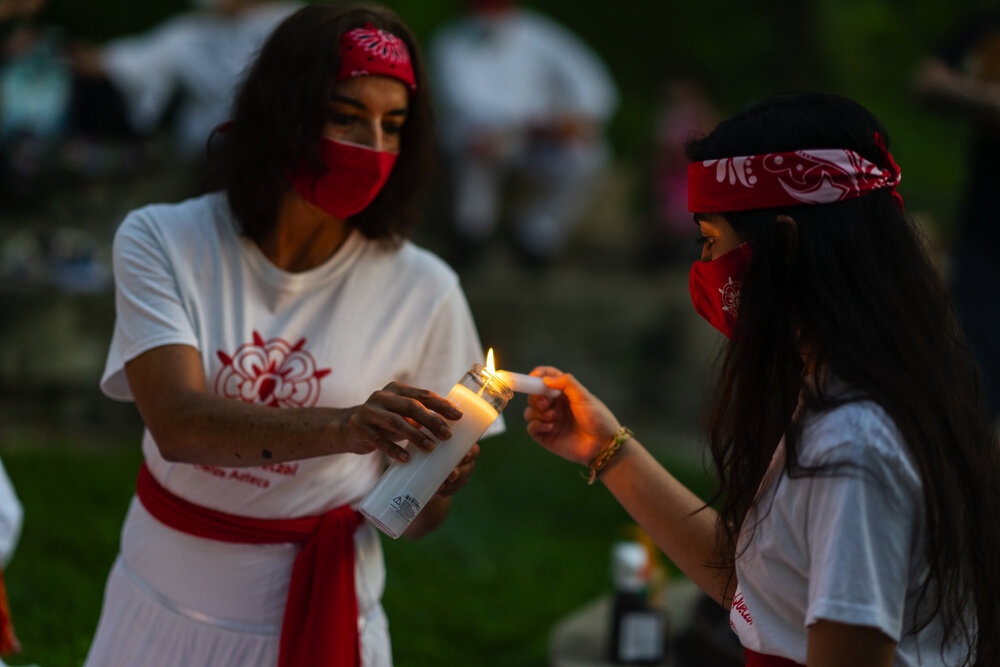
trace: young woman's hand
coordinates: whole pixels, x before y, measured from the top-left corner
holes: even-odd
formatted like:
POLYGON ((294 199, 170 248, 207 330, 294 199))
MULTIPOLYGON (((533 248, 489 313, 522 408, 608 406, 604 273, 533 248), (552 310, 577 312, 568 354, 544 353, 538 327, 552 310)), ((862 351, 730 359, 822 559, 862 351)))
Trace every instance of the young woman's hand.
POLYGON ((345 450, 363 455, 379 449, 395 460, 406 461, 409 457, 404 448, 395 443, 406 439, 421 450, 431 451, 436 443, 426 432, 444 440, 451 436, 451 431, 445 419, 455 420, 461 417, 462 412, 445 399, 432 392, 391 381, 384 389, 373 393, 365 403, 350 410, 341 426, 345 450))
POLYGON ((531 374, 542 377, 547 385, 563 392, 560 397, 531 396, 524 417, 527 422, 527 431, 536 441, 550 451, 567 460, 586 465, 612 441, 620 426, 619 422, 607 407, 572 376, 552 367, 536 367, 531 374))

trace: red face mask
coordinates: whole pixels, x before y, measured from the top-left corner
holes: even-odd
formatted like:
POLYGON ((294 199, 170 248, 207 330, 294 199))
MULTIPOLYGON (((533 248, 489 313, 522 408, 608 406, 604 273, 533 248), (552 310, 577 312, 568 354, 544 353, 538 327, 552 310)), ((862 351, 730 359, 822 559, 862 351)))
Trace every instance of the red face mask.
POLYGON ((692 265, 689 275, 689 288, 695 310, 719 331, 731 339, 737 321, 744 276, 749 265, 751 254, 751 247, 747 244, 742 244, 733 250, 712 261, 697 261, 692 265))
POLYGON ((344 220, 364 210, 380 192, 391 172, 397 157, 395 153, 374 150, 363 146, 333 140, 323 137, 321 141, 320 156, 328 171, 316 179, 307 169, 300 168, 291 183, 305 200, 319 207, 335 218, 344 220))

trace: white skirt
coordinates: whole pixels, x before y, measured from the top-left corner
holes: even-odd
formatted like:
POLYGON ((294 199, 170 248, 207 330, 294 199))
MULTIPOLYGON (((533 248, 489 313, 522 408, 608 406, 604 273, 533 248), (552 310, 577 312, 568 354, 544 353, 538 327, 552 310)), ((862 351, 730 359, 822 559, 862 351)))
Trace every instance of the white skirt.
MULTIPOLYGON (((167 527, 154 519, 134 497, 123 527, 121 551, 109 574, 100 621, 84 667, 276 667, 280 632, 292 565, 299 548, 293 544, 239 545, 194 537, 167 527)), ((365 522, 355 533, 355 580, 359 611, 358 625, 363 667, 392 667, 387 618, 380 604, 385 575, 379 536, 371 525, 365 522)))

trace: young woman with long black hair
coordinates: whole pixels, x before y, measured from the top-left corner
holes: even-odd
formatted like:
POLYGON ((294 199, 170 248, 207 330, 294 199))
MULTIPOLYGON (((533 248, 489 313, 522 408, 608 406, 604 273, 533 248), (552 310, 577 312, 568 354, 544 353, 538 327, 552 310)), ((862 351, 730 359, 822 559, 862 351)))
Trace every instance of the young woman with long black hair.
POLYGON ((747 651, 747 665, 871 666, 1000 664, 1000 532, 991 524, 1000 516, 998 446, 983 408, 978 376, 938 276, 895 191, 901 175, 887 148, 887 134, 874 116, 855 102, 826 94, 779 96, 748 108, 689 145, 689 207, 701 232, 702 256, 691 269, 690 284, 696 309, 728 337, 708 422, 711 451, 720 487, 706 505, 666 472, 604 405, 570 375, 546 366, 535 371, 565 393, 559 400, 533 396, 525 413, 530 434, 553 453, 588 466, 676 564, 707 593, 731 610, 731 623, 747 651))

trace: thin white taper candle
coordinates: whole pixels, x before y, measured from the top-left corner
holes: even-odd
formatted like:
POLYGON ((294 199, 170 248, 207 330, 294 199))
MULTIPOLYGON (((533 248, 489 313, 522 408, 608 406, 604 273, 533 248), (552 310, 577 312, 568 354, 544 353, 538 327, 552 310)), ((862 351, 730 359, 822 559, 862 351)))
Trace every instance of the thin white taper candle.
POLYGON ((542 395, 550 397, 557 397, 563 393, 559 390, 548 387, 540 377, 511 372, 502 370, 496 371, 497 377, 515 392, 536 395, 542 395))

